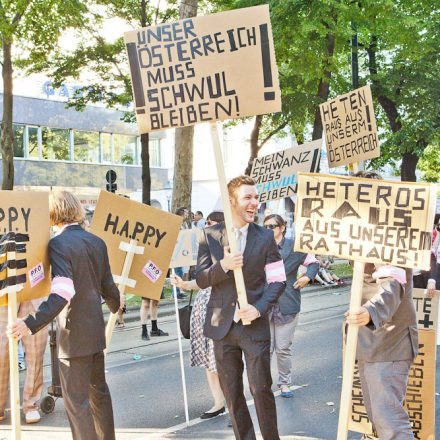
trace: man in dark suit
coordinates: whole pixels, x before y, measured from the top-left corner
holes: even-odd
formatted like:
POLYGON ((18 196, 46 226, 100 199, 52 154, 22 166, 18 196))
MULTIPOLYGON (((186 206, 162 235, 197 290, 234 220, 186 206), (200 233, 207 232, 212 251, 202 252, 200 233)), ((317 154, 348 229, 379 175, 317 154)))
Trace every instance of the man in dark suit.
POLYGON ((259 202, 254 180, 247 176, 240 176, 228 182, 228 190, 231 204, 234 230, 240 252, 230 254, 224 223, 205 229, 200 241, 196 277, 197 285, 201 288, 212 287, 205 323, 204 335, 214 340, 214 349, 221 387, 224 393, 231 416, 231 420, 236 438, 242 440, 252 440, 256 438, 243 390, 243 352, 245 357, 250 389, 254 398, 261 434, 265 440, 279 440, 275 402, 271 389, 272 381, 270 369, 270 333, 269 324, 266 314, 276 302, 284 289, 286 280, 283 263, 272 232, 253 223, 259 202), (248 304, 238 309, 237 298, 233 270, 242 267, 248 304), (240 320, 251 321, 250 325, 243 325, 240 320))
POLYGON ((47 300, 43 302, 35 313, 13 323, 8 332, 19 339, 24 335, 36 333, 57 317, 58 343, 58 353, 61 384, 64 402, 74 440, 115 440, 112 404, 110 393, 105 378, 104 364, 105 328, 101 305, 101 297, 104 298, 110 310, 114 313, 122 306, 123 300, 114 282, 110 269, 106 245, 102 239, 84 230, 80 225, 84 218, 84 212, 77 198, 68 192, 62 191, 50 195, 50 215, 51 223, 58 227, 58 234, 48 242, 52 277, 51 292, 47 300))

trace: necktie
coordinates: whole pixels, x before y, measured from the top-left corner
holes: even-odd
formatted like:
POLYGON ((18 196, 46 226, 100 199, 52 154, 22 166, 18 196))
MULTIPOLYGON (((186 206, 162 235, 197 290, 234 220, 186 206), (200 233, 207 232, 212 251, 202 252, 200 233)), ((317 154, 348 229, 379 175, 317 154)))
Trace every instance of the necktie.
MULTIPOLYGON (((243 234, 241 230, 236 228, 235 233, 237 245, 237 251, 239 252, 243 252, 243 243, 242 237, 243 239, 243 234)), ((238 305, 238 301, 237 300, 235 311, 233 320, 237 323, 240 319, 237 314, 237 313, 239 309, 238 305)))

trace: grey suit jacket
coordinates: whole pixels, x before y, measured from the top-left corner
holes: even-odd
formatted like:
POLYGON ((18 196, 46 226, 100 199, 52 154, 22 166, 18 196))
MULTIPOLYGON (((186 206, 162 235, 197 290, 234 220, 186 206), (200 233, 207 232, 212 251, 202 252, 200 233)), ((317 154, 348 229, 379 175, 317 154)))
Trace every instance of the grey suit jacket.
MULTIPOLYGON (((228 245, 224 222, 204 230, 199 243, 198 262, 196 270, 196 283, 201 288, 206 288, 212 286, 211 296, 207 306, 207 313, 204 328, 204 335, 214 340, 220 340, 227 334, 232 324, 237 301, 237 295, 233 271, 225 272, 221 266, 220 261, 224 255, 224 247, 228 245)), ((268 320, 266 315, 271 306, 275 304, 285 287, 285 282, 274 282, 266 285, 265 265, 282 260, 272 232, 252 223, 249 226, 245 250, 243 254, 244 258, 243 273, 248 302, 257 308, 261 315, 249 325, 244 326, 244 330, 253 340, 270 340, 270 332, 268 320)))
POLYGON ((75 293, 70 302, 54 293, 50 294, 48 300, 42 303, 35 315, 30 315, 24 321, 30 329, 34 333, 46 325, 57 315, 58 345, 58 358, 69 358, 85 356, 102 351, 105 347, 105 328, 101 303, 101 295, 113 313, 118 310, 120 302, 119 290, 114 283, 110 269, 106 245, 102 239, 84 230, 78 225, 67 226, 61 234, 51 239, 49 243, 49 253, 52 278, 57 277, 70 278, 73 282, 75 293))
POLYGON ((368 362, 383 362, 415 359, 418 352, 418 335, 416 314, 412 296, 412 269, 406 269, 406 284, 402 285, 394 280, 378 285, 370 275, 364 274, 363 295, 363 305, 369 311, 371 318, 371 324, 359 328, 357 352, 357 359, 368 362))
MULTIPOLYGON (((303 263, 307 256, 307 253, 297 252, 293 251, 293 240, 285 238, 280 244, 280 251, 284 264, 286 275, 286 288, 280 297, 278 302, 280 311, 283 315, 292 315, 300 312, 301 302, 301 294, 300 290, 293 287, 297 279, 297 275, 299 267, 303 263)), ((307 266, 307 271, 306 276, 312 280, 316 277, 319 269, 319 263, 312 263, 307 266)))

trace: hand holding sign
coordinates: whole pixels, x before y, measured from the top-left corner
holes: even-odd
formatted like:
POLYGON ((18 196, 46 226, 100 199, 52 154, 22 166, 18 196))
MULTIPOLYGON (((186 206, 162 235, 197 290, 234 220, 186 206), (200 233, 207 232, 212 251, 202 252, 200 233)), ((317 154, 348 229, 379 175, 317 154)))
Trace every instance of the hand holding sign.
POLYGON ((241 268, 243 265, 243 257, 242 253, 238 252, 234 253, 230 253, 230 251, 229 247, 224 247, 224 256, 220 263, 222 267, 225 271, 233 270, 241 268))

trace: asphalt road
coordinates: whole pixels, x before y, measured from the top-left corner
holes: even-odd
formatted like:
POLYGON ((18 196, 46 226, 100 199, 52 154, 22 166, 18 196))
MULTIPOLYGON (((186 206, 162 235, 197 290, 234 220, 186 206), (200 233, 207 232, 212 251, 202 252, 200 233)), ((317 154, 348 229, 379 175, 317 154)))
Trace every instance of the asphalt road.
MULTIPOLYGON (((206 439, 233 439, 232 429, 228 428, 226 415, 207 421, 200 422, 199 415, 209 408, 212 404, 203 369, 189 367, 188 351, 189 343, 184 339, 183 345, 189 409, 190 427, 185 426, 185 420, 175 320, 170 316, 159 320, 159 327, 170 333, 170 337, 154 338, 146 343, 140 339, 140 327, 138 322, 129 323, 124 330, 115 331, 107 359, 107 378, 112 394, 118 439, 206 439)), ((287 439, 336 439, 339 397, 341 382, 341 330, 342 316, 348 305, 348 288, 308 294, 303 297, 303 310, 295 336, 293 364, 295 391, 292 399, 276 398, 280 434, 287 439)), ((70 437, 62 399, 58 399, 53 413, 44 416, 40 424, 25 428, 23 439, 66 439, 70 437)), ((8 437, 8 422, 0 422, 0 439, 8 437)), ((50 367, 45 367, 45 377, 50 384, 50 367)), ((359 439, 359 434, 350 434, 349 439, 359 439)), ((276 365, 273 361, 273 376, 276 380, 276 365)), ((246 387, 247 399, 252 398, 246 387)), ((250 412, 255 416, 252 403, 250 412)))

